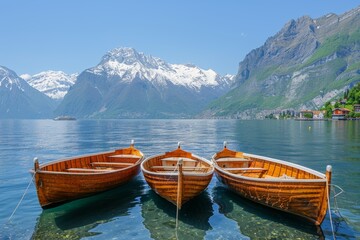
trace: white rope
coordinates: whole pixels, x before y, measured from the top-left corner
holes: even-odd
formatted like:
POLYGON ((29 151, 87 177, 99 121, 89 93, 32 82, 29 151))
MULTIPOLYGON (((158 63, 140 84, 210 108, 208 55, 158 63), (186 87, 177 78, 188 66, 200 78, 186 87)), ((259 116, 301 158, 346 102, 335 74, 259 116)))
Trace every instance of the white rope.
MULTIPOLYGON (((175 231, 176 239, 178 239, 178 234, 177 236, 178 228, 178 217, 179 209, 176 205, 177 208, 176 213, 176 226, 175 231)), ((179 189, 178 192, 177 194, 179 194, 179 189)))
MULTIPOLYGON (((178 228, 178 213, 179 213, 179 207, 178 206, 176 211, 176 232, 178 228)), ((178 191, 179 192, 179 191, 178 191)), ((179 193, 178 193, 179 194, 179 193)))
POLYGON ((333 198, 335 198, 344 192, 344 190, 340 187, 339 186, 334 184, 330 184, 330 186, 336 187, 341 190, 340 191, 339 193, 334 192, 336 191, 334 190, 333 190, 335 195, 334 196, 333 198))
MULTIPOLYGON (((178 171, 178 180, 177 191, 176 212, 176 224, 175 233, 176 239, 178 239, 177 230, 178 232, 178 228, 179 212, 179 206, 177 205, 178 203, 179 194, 180 190, 180 185, 181 183, 179 179, 180 177, 180 171, 178 171)), ((177 168, 181 163, 182 165, 182 159, 179 159, 177 163, 177 168)))
POLYGON ((329 214, 330 222, 333 238, 334 240, 336 239, 335 235, 334 230, 332 219, 330 204, 330 197, 329 186, 328 179, 326 179, 326 190, 328 205, 328 210, 329 214))
POLYGON ((10 221, 20 205, 24 198, 30 186, 33 181, 35 174, 36 173, 34 173, 26 189, 17 205, 11 215, 8 220, 9 223, 10 221))
POLYGON ((177 172, 175 171, 178 171, 178 165, 176 165, 175 169, 171 172, 167 174, 168 173, 163 173, 167 175, 168 176, 163 179, 166 181, 170 181, 173 176, 173 175, 170 174, 177 172))

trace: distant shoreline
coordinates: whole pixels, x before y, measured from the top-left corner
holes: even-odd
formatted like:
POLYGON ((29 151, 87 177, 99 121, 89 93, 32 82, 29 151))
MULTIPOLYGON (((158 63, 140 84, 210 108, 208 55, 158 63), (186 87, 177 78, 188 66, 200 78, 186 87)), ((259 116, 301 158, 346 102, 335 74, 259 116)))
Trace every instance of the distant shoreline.
POLYGON ((56 117, 52 120, 59 121, 63 121, 76 120, 76 118, 75 117, 67 116, 59 116, 57 117, 56 117))

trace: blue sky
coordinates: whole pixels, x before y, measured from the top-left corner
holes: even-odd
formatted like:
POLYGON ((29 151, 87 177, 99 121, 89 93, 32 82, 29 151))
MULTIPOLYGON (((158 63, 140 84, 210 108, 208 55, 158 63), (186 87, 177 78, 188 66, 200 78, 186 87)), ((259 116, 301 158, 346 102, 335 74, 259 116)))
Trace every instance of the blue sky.
POLYGON ((296 19, 304 15, 317 18, 329 13, 340 14, 360 5, 360 0, 301 0, 296 1, 276 0, 251 0, 246 1, 236 0, 183 0, 179 1, 167 0, 98 0, 63 0, 59 1, 39 0, 2 0, 0 4, 1 8, 0 15, 0 65, 5 66, 15 71, 18 75, 26 73, 34 74, 47 70, 59 70, 69 73, 80 72, 98 64, 102 56, 108 51, 117 47, 132 47, 139 51, 162 59, 170 63, 191 63, 205 69, 212 69, 222 74, 237 74, 238 64, 251 50, 261 46, 267 38, 275 34, 291 19, 296 19))

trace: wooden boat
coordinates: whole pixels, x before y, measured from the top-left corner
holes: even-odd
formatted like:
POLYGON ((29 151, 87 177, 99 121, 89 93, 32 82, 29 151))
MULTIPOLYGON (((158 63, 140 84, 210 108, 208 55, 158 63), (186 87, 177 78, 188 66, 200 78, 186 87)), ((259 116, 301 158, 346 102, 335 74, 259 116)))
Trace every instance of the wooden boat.
POLYGON ((329 164, 326 169, 326 175, 319 172, 293 163, 266 157, 229 150, 224 142, 224 149, 213 156, 212 159, 215 169, 215 173, 218 179, 232 190, 241 196, 261 204, 292 214, 299 216, 316 225, 320 225, 325 217, 327 209, 331 177, 331 167, 329 164))
POLYGON ((149 157, 141 163, 141 169, 146 180, 149 185, 155 192, 175 205, 180 209, 183 204, 201 193, 208 185, 213 175, 214 169, 210 161, 186 151, 182 150, 179 143, 177 150, 149 157))
POLYGON ((66 202, 101 192, 118 186, 128 181, 138 174, 140 170, 140 164, 144 158, 143 153, 135 148, 132 142, 129 148, 117 149, 117 150, 68 158, 39 165, 38 161, 35 157, 34 164, 34 169, 30 171, 34 174, 35 184, 40 205, 44 208, 48 208, 66 202))

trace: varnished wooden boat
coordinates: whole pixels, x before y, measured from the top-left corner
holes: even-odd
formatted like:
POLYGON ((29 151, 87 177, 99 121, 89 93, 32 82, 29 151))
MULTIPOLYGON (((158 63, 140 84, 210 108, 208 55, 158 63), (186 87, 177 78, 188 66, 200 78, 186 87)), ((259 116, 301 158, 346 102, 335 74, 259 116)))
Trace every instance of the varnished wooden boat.
POLYGON ((205 189, 206 189, 213 175, 214 169, 210 161, 180 149, 180 143, 176 150, 153 156, 146 159, 141 163, 141 169, 146 180, 149 185, 155 192, 175 205, 180 209, 182 205, 194 197, 198 195, 205 189))
POLYGON ((213 156, 212 159, 215 169, 215 173, 218 179, 232 190, 241 196, 261 204, 292 214, 299 216, 308 221, 316 225, 320 225, 326 215, 331 177, 331 166, 327 166, 325 175, 319 172, 293 163, 271 158, 229 150, 224 143, 224 149, 213 156))
POLYGON ((66 202, 101 192, 118 186, 128 181, 138 174, 140 170, 140 164, 144 158, 143 153, 135 148, 132 141, 131 147, 111 151, 63 159, 39 165, 38 160, 34 160, 34 169, 30 171, 35 174, 34 178, 39 202, 42 208, 48 208, 66 202))

